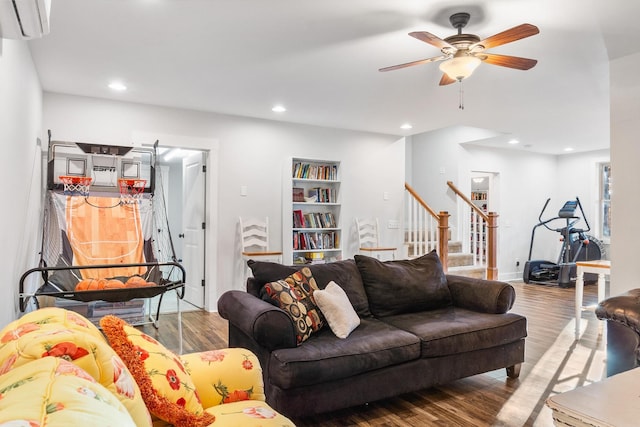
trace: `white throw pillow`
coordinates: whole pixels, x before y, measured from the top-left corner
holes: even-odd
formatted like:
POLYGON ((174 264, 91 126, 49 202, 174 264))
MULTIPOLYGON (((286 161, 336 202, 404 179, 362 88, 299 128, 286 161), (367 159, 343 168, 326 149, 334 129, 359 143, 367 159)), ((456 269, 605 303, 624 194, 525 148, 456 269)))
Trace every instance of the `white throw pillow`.
POLYGON ((343 289, 332 280, 324 290, 314 290, 313 296, 318 306, 325 317, 331 329, 336 336, 340 338, 347 338, 352 331, 360 324, 360 319, 355 311, 343 289))

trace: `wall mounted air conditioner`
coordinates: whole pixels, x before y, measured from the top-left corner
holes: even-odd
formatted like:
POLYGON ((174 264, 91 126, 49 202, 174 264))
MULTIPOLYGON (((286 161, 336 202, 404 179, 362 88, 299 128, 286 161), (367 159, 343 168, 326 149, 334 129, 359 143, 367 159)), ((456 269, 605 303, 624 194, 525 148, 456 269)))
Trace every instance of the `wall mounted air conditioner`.
POLYGON ((27 40, 41 37, 49 33, 49 21, 51 0, 0 0, 0 37, 3 38, 27 40))

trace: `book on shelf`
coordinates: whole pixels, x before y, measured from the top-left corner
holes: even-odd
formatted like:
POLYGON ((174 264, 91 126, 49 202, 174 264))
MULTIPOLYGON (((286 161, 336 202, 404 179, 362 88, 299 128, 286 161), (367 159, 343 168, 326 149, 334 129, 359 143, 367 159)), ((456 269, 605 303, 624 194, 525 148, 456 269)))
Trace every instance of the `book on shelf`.
POLYGON ((319 201, 318 196, 318 188, 313 188, 308 190, 308 199, 315 198, 315 202, 317 202, 319 201))
POLYGON ((325 223, 327 224, 327 228, 335 228, 337 227, 334 215, 330 212, 326 212, 325 214, 324 212, 325 223))
POLYGON ((308 199, 316 199, 313 201, 320 203, 336 203, 337 199, 336 190, 332 188, 315 187, 308 190, 307 201, 311 201, 308 199))
POLYGON ((306 250, 339 249, 339 234, 334 231, 319 232, 293 231, 293 246, 294 250, 306 250))
POLYGON ((305 255, 307 262, 307 263, 314 264, 321 264, 325 263, 324 257, 324 253, 322 252, 310 252, 305 255))
POLYGON ((294 228, 337 228, 335 218, 333 212, 314 212, 304 213, 302 210, 298 209, 293 211, 293 224, 294 228))
POLYGON ((293 189, 292 187, 292 198, 293 202, 305 202, 304 189, 305 188, 298 188, 294 187, 293 189))
POLYGON ((304 228, 305 226, 305 221, 304 216, 302 212, 302 210, 298 209, 297 210, 293 210, 293 220, 294 228, 304 228))
POLYGON ((325 180, 330 180, 334 181, 337 180, 337 165, 327 164, 321 164, 301 162, 295 162, 292 166, 292 177, 296 179, 325 180))
POLYGON ((304 213, 305 225, 308 228, 316 228, 315 220, 314 215, 310 213, 306 213, 305 215, 304 213))

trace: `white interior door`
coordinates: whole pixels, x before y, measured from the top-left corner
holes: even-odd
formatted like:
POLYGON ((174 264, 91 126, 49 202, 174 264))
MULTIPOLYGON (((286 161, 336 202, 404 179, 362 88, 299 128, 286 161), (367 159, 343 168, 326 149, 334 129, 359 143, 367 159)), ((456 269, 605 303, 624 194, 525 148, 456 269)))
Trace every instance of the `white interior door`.
POLYGON ((205 277, 205 176, 204 168, 205 164, 205 152, 196 152, 183 159, 183 226, 184 230, 183 255, 183 265, 186 271, 185 301, 201 308, 204 307, 205 277))

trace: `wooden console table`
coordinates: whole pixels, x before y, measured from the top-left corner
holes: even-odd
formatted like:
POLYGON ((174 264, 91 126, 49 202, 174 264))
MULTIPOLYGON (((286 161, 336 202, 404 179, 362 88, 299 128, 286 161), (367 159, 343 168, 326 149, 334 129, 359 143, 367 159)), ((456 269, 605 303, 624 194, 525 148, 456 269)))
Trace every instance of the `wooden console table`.
POLYGON ((640 422, 640 394, 636 391, 640 382, 640 368, 636 368, 605 379, 598 382, 550 397, 546 401, 547 406, 551 408, 555 426, 590 427, 637 427, 640 422))
POLYGON ((598 275, 598 280, 597 284, 598 288, 598 302, 604 300, 605 296, 605 275, 610 274, 611 262, 607 260, 596 260, 592 261, 582 261, 576 262, 577 272, 575 291, 575 335, 578 340, 580 332, 581 314, 583 308, 584 282, 584 273, 593 273, 598 275))

